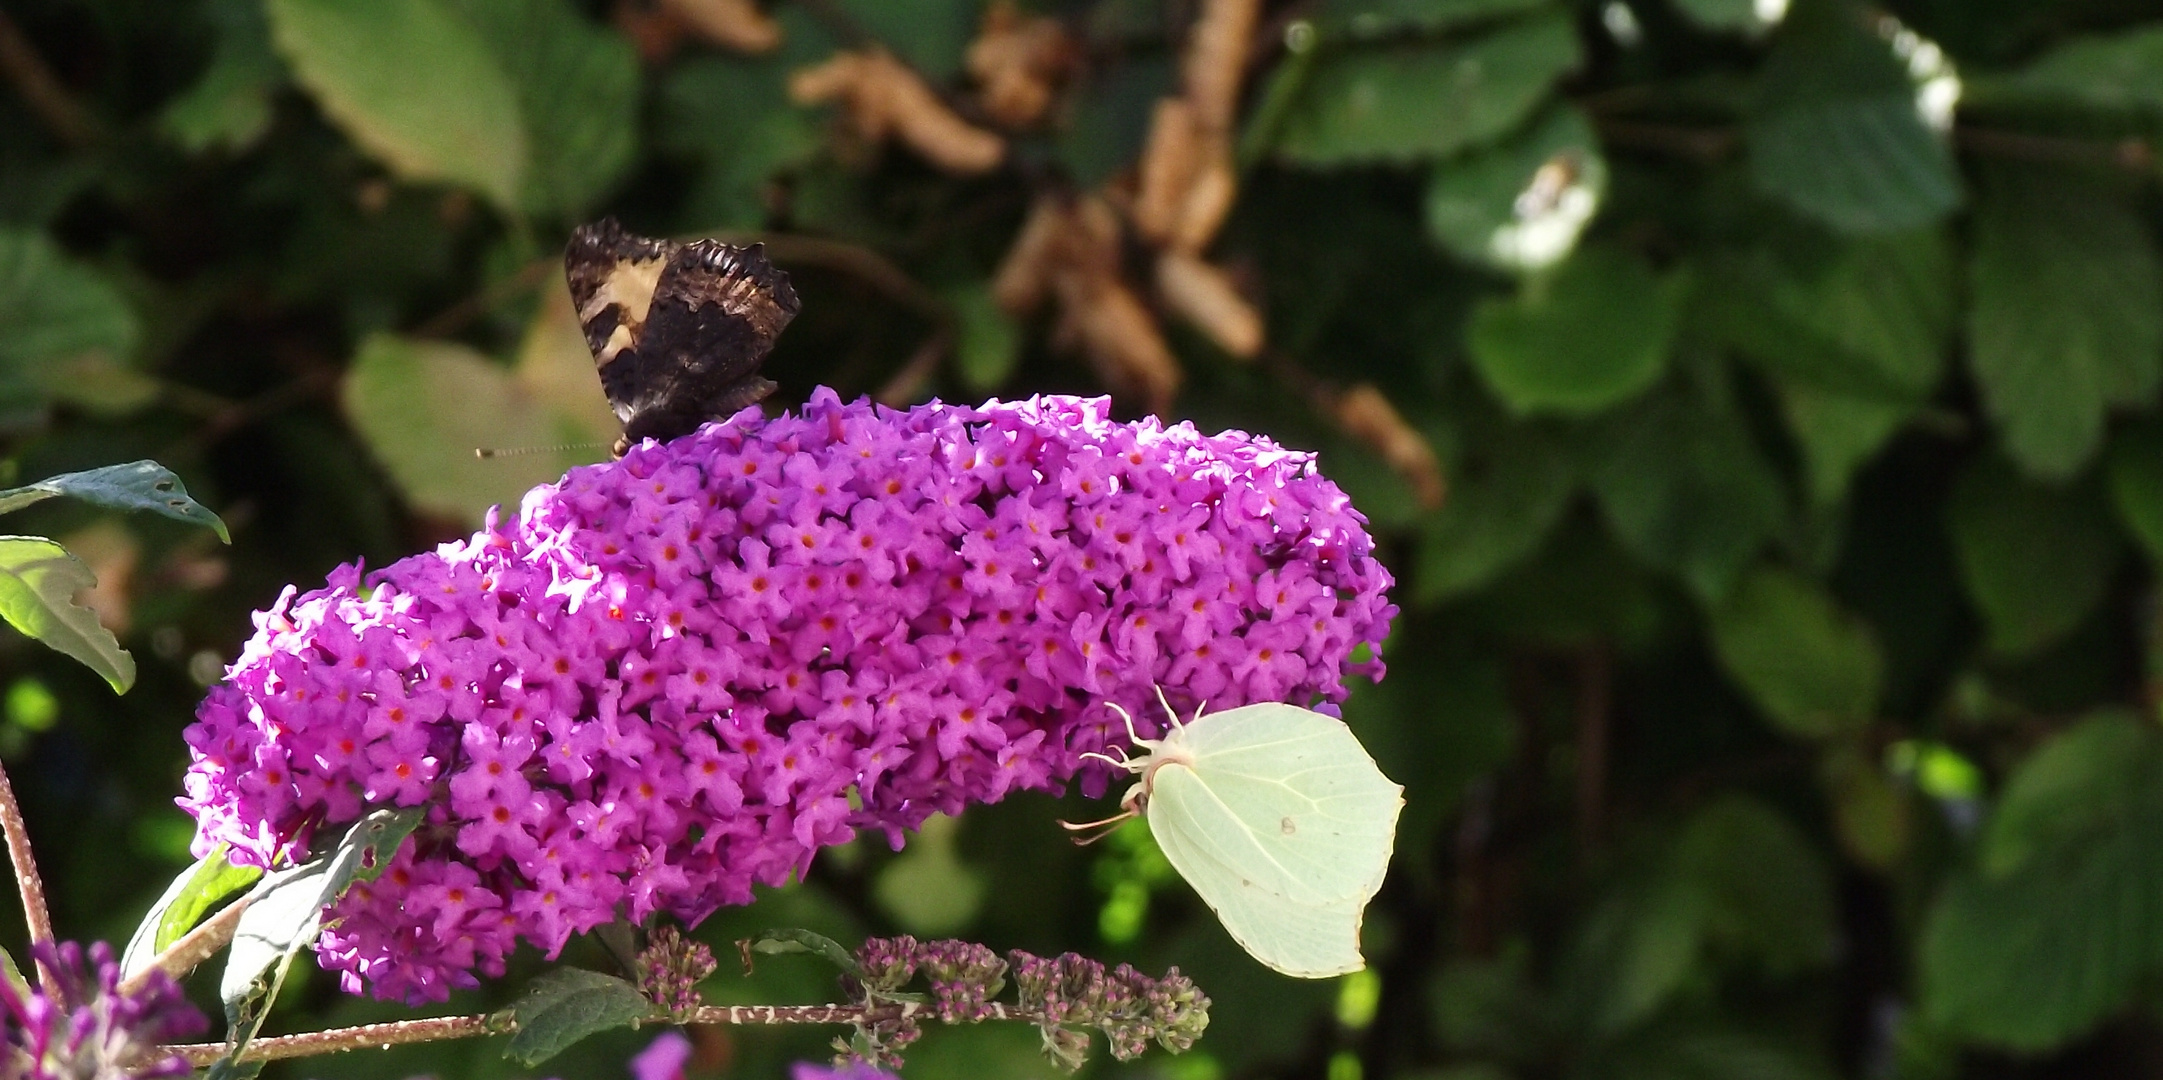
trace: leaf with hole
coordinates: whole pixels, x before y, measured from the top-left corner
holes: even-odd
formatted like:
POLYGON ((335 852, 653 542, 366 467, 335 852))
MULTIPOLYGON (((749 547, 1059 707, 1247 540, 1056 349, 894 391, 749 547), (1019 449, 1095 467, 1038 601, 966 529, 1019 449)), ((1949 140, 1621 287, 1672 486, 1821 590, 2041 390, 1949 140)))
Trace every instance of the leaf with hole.
POLYGON ((65 496, 121 510, 147 510, 182 521, 212 529, 226 544, 232 541, 226 526, 217 515, 194 501, 176 474, 155 462, 147 459, 129 463, 58 475, 21 487, 0 491, 0 513, 8 513, 53 497, 65 496))

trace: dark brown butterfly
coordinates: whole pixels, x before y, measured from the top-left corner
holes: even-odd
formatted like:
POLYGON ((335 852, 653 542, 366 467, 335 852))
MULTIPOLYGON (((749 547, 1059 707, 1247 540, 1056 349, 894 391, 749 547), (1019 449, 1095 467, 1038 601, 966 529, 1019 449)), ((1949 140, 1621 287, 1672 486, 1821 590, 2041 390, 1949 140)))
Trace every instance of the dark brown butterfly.
POLYGON ((757 373, 777 337, 801 308, 786 275, 769 262, 760 243, 741 247, 710 239, 683 243, 639 237, 624 230, 612 217, 574 230, 564 260, 573 302, 610 405, 625 429, 614 450, 618 457, 642 438, 672 439, 765 398, 777 386, 757 373))

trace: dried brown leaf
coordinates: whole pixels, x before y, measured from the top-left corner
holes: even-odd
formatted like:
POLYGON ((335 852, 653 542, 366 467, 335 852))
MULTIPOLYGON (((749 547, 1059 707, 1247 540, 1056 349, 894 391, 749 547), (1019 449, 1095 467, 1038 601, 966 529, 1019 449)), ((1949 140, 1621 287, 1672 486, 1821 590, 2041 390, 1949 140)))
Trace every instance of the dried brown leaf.
POLYGON ((1412 487, 1421 505, 1429 509, 1440 508, 1446 492, 1446 480, 1438 459, 1429 442, 1405 420, 1390 401, 1374 385, 1361 382, 1340 394, 1332 409, 1337 422, 1348 434, 1369 446, 1412 487))
POLYGON ((826 62, 800 69, 790 75, 790 99, 800 104, 836 103, 842 106, 858 131, 868 139, 897 138, 940 169, 957 174, 981 173, 995 168, 1005 155, 1005 141, 997 135, 974 126, 957 116, 913 70, 881 48, 839 53, 826 62))
POLYGON ((1183 98, 1171 97, 1158 101, 1138 167, 1139 180, 1131 211, 1136 233, 1155 246, 1165 244, 1179 224, 1189 192, 1202 165, 1202 141, 1192 104, 1183 98))
POLYGON ((762 53, 775 49, 782 41, 781 26, 752 0, 660 0, 664 9, 673 13, 691 30, 712 43, 743 53, 762 53))
POLYGON ((1160 254, 1156 266, 1157 291, 1167 307, 1208 336, 1227 353, 1239 359, 1251 359, 1260 352, 1265 337, 1262 315, 1239 293, 1225 272, 1191 253, 1173 249, 1160 254))
POLYGON ((977 39, 967 48, 966 68, 979 84, 981 101, 987 114, 1001 126, 1018 129, 1034 126, 1044 118, 1061 84, 1077 62, 1080 49, 1057 18, 1023 16, 1010 0, 999 0, 987 7, 977 39))
POLYGON ((1250 43, 1254 35, 1260 9, 1260 0, 1206 0, 1191 33, 1181 67, 1185 96, 1193 107, 1197 123, 1205 131, 1218 134, 1231 132, 1250 43))

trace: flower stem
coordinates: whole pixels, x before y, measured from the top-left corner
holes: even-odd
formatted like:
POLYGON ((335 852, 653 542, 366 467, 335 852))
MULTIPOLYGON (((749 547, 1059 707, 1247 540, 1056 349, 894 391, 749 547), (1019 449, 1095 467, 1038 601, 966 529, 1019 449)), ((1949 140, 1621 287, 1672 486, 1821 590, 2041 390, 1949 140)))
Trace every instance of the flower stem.
MULTIPOLYGON (((368 1047, 449 1040, 516 1031, 515 1023, 480 1014, 401 1021, 252 1040, 238 1058, 242 1061, 265 1061, 341 1052, 368 1047)), ((934 1006, 920 1001, 869 1005, 709 1006, 698 1009, 688 1022, 700 1024, 759 1025, 792 1024, 865 1024, 933 1013, 934 1006)), ((165 1046, 163 1052, 179 1055, 198 1068, 221 1059, 228 1049, 222 1042, 165 1046)), ((990 1002, 986 1019, 1042 1022, 1046 1019, 1039 1011, 990 1002)))
MULTIPOLYGON (((31 945, 53 941, 54 934, 41 880, 36 867, 23 815, 4 768, 0 766, 0 831, 4 836, 21 897, 31 945)), ((48 995, 56 995, 58 991, 57 976, 45 964, 39 963, 38 972, 41 986, 48 995)))

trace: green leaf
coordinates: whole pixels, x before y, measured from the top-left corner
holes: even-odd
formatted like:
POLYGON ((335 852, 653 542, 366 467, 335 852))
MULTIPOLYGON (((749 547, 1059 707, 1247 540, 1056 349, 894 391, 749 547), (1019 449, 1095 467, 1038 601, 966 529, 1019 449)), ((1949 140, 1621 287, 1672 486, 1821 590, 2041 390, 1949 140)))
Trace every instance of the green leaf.
POLYGON ((935 813, 920 826, 917 834, 899 856, 882 868, 872 884, 872 897, 904 931, 921 936, 934 937, 959 931, 973 922, 984 907, 986 884, 984 872, 963 861, 956 850, 958 819, 935 813))
POLYGON ((767 186, 774 174, 806 164, 825 144, 825 131, 814 114, 791 104, 786 89, 787 74, 795 66, 824 57, 811 52, 829 40, 793 5, 776 12, 785 34, 782 50, 763 58, 697 58, 676 65, 661 86, 658 138, 666 148, 697 163, 685 213, 706 228, 755 228, 766 223, 767 186))
POLYGON ((306 863, 267 874, 250 893, 253 901, 238 921, 219 989, 228 1022, 227 1053, 220 1063, 231 1065, 261 1027, 294 958, 320 936, 324 908, 333 903, 365 872, 379 872, 426 814, 427 806, 374 810, 352 826, 334 849, 306 863))
POLYGON ((2023 765, 2006 788, 2003 828, 1993 819, 1984 847, 1982 866, 1953 875, 1927 917, 1919 942, 1920 1000, 1929 1022, 1973 1041, 2024 1051, 2045 1050, 2076 1038, 2124 1007, 2163 963, 2163 752, 2152 726, 2123 716, 2104 715, 2068 730, 2023 765))
POLYGON ((1571 19, 1559 10, 1512 23, 1467 41, 1344 49, 1319 56, 1277 128, 1273 150, 1285 160, 1301 165, 1330 166, 1379 161, 1402 162, 1444 156, 1504 135, 1531 113, 1559 77, 1579 64, 1580 48, 1571 19))
POLYGON ((205 5, 206 15, 215 22, 218 35, 211 62, 192 87, 168 103, 158 117, 158 129, 188 151, 198 153, 215 148, 238 152, 253 146, 268 130, 273 119, 272 98, 287 76, 271 45, 269 29, 262 5, 248 0, 223 0, 205 5))
POLYGON ((887 47, 934 83, 947 82, 959 73, 966 48, 977 32, 981 0, 835 0, 836 4, 867 37, 887 47))
POLYGON ((1415 582, 1417 602, 1434 603, 1474 590, 1536 551, 1565 511, 1576 482, 1568 457, 1558 445, 1523 425, 1498 424, 1449 465, 1450 491, 1444 505, 1423 524, 1415 582))
POLYGON ((1786 12, 1787 3, 1783 0, 1674 0, 1676 7, 1691 21, 1708 30, 1738 32, 1753 36, 1761 34, 1777 26, 1786 12))
POLYGON ((637 146, 640 73, 636 51, 622 35, 588 22, 565 0, 449 0, 452 9, 478 30, 515 91, 530 154, 520 204, 530 213, 566 218, 579 217, 606 194, 630 164, 637 146))
POLYGON ((2006 450, 2031 476, 2061 480, 2079 472, 2101 444, 2109 406, 2150 406, 2163 372, 2163 277, 2145 219, 2110 192, 2075 172, 2002 168, 1991 172, 1976 218, 1971 263, 1970 361, 1987 412, 1999 425, 2006 450))
POLYGON ((2061 105, 2163 115, 2163 22, 2150 24, 2064 40, 2024 67, 2008 75, 1977 80, 1972 93, 1985 103, 2061 105))
POLYGON ((2151 561, 2163 563, 2163 424, 2150 418, 2121 429, 2109 453, 2107 474, 2110 489, 2119 518, 2143 547, 2151 561))
POLYGON ((1806 385, 1792 382, 1780 385, 1781 406, 1801 451, 1808 490, 1813 502, 1820 507, 1834 507, 1845 497, 1850 479, 1862 465, 1874 457, 1909 420, 1912 409, 1877 401, 1821 392, 1806 385))
POLYGON ((1514 412, 1583 415, 1601 411, 1639 395, 1658 381, 1665 368, 1677 323, 1677 281, 1661 282, 1641 260, 1609 248, 1587 248, 1548 273, 1527 279, 1515 298, 1482 300, 1469 322, 1468 343, 1473 364, 1496 396, 1514 412))
POLYGON ((1684 828, 1674 854, 1677 871, 1703 888, 1708 900, 1704 927, 1707 941, 1717 952, 1751 961, 1776 978, 1832 963, 1837 953, 1839 934, 1830 870, 1806 837, 1782 815, 1747 795, 1726 795, 1699 809, 1684 828))
POLYGON ((1786 497, 1780 481, 1765 462, 1725 388, 1705 386, 1697 394, 1662 393, 1605 421, 1594 433, 1583 465, 1619 542, 1645 563, 1678 573, 1703 602, 1718 602, 1765 541, 1786 523, 1786 497))
POLYGON ((148 459, 130 463, 53 476, 26 486, 0 491, 0 513, 11 512, 51 497, 68 496, 98 505, 125 510, 148 510, 181 521, 213 529, 226 544, 231 542, 230 534, 221 518, 191 499, 177 474, 148 459))
POLYGON ((517 93, 489 46, 473 28, 434 0, 266 0, 274 40, 296 77, 340 128, 366 151, 408 180, 444 182, 473 189, 506 210, 521 207, 529 154, 517 93))
POLYGON ((492 505, 515 507, 528 487, 558 478, 566 468, 603 454, 598 448, 570 449, 483 460, 475 459, 475 448, 552 447, 567 443, 605 442, 617 433, 597 412, 602 398, 585 347, 530 349, 515 373, 463 346, 378 335, 364 341, 348 372, 343 402, 348 416, 410 500, 422 509, 474 522, 492 505))
POLYGON ((821 957, 843 972, 854 976, 860 970, 853 953, 830 938, 806 929, 783 928, 762 930, 737 942, 748 970, 752 953, 775 955, 809 954, 821 957))
POLYGON ((1381 37, 1409 32, 1434 33, 1548 7, 1551 0, 1323 0, 1314 14, 1314 24, 1326 34, 1342 34, 1357 38, 1381 37))
POLYGON ((518 1026, 505 1051, 505 1057, 531 1069, 588 1036, 660 1018, 659 1010, 629 982, 618 977, 583 969, 565 967, 553 969, 534 980, 510 1011, 518 1026))
POLYGON ((1939 220, 1960 206, 1962 195, 1959 176, 1948 143, 1924 122, 1907 72, 1888 45, 1845 8, 1827 4, 1825 10, 1809 6, 1788 21, 1765 64, 1744 130, 1752 177, 1761 191, 1839 230, 1858 233, 1913 228, 1939 220))
POLYGON ((115 361, 129 359, 139 336, 136 316, 126 301, 101 273, 64 255, 43 233, 0 227, 0 325, 8 328, 0 337, 0 391, 35 394, 42 399, 50 392, 41 378, 61 362, 96 356, 115 361))
POLYGON ((1622 884, 1597 905, 1579 932, 1562 966, 1561 988, 1569 1011, 1592 1035, 1608 1039, 1639 1025, 1658 1011, 1681 986, 1699 961, 1711 897, 1697 883, 1674 875, 1658 875, 1652 879, 1622 884))
POLYGON ((999 387, 1009 378, 1020 358, 1021 334, 1019 326, 993 299, 987 285, 979 280, 946 290, 945 296, 954 313, 956 330, 955 361, 964 382, 974 391, 987 392, 999 387))
POLYGON ((2163 741, 2138 717, 2122 711, 2104 711, 2053 737, 2023 761, 2005 787, 1980 842, 1977 865, 1988 876, 1999 879, 2020 871, 2034 859, 2084 843, 2122 827, 2163 776, 2163 741))
POLYGON ((1086 71, 1075 86, 1054 139, 1054 154, 1077 188, 1096 188, 1133 164, 1144 144, 1157 100, 1177 92, 1174 65, 1165 58, 1134 56, 1120 63, 1086 71))
POLYGON ((95 612, 72 601, 76 593, 96 584, 95 575, 79 560, 48 538, 25 536, 0 536, 0 616, 16 629, 85 664, 107 681, 117 693, 125 693, 135 682, 136 666, 133 657, 121 647, 112 633, 99 623, 95 612))
POLYGON ((1581 110, 1568 106, 1555 106, 1525 133, 1495 146, 1434 165, 1425 194, 1425 219, 1430 235, 1455 255, 1472 262, 1513 270, 1538 270, 1567 256, 1605 197, 1608 170, 1596 136, 1581 110))
POLYGON ((146 969, 157 956, 195 927, 209 910, 230 895, 257 882, 263 875, 261 868, 232 865, 225 857, 226 847, 222 846, 180 873, 147 912, 130 939, 121 960, 123 976, 129 976, 146 969))
POLYGON ((1863 729, 1875 719, 1883 680, 1884 658, 1871 627, 1845 610, 1817 584, 1785 570, 1765 566, 1741 578, 1725 602, 1711 611, 1709 634, 1714 651, 1728 672, 1741 684, 1768 720, 1789 734, 1818 740, 1863 729))
POLYGON ((2099 603, 2122 555, 2122 544, 2107 510, 2091 485, 2059 490, 2030 482, 1998 458, 1979 461, 1955 484, 1946 512, 1956 562, 1968 594, 1986 624, 1989 648, 2008 657, 2031 654, 2069 635, 2099 603))

